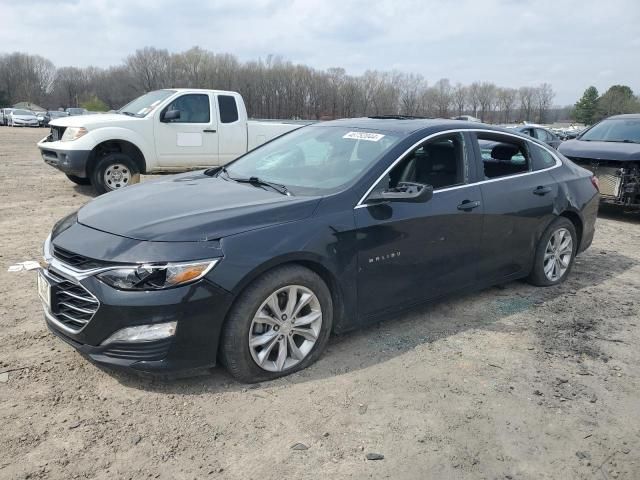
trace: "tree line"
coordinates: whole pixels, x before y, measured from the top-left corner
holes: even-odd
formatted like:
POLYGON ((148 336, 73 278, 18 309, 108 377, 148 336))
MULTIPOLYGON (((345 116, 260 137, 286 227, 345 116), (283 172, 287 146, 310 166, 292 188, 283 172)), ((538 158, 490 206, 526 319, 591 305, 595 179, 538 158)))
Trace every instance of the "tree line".
POLYGON ((631 88, 625 85, 613 85, 604 94, 599 95, 597 88, 593 86, 588 87, 581 98, 576 103, 573 111, 573 115, 576 120, 587 125, 590 125, 602 119, 613 115, 640 112, 640 99, 633 92, 631 88))
POLYGON ((443 78, 431 83, 420 74, 370 70, 361 75, 350 75, 342 68, 317 69, 283 60, 277 56, 242 62, 232 54, 216 53, 197 47, 178 53, 146 46, 126 57, 121 64, 106 68, 90 67, 81 68, 70 66, 57 68, 46 58, 19 52, 0 55, 0 105, 12 105, 21 101, 29 101, 50 109, 83 106, 90 110, 106 110, 119 108, 142 93, 159 88, 182 87, 234 90, 242 93, 250 116, 254 118, 325 119, 347 117, 395 114, 444 118, 468 114, 487 122, 502 123, 529 121, 544 123, 567 118, 569 110, 552 106, 555 94, 551 85, 546 82, 538 86, 502 87, 487 81, 465 85, 443 78))

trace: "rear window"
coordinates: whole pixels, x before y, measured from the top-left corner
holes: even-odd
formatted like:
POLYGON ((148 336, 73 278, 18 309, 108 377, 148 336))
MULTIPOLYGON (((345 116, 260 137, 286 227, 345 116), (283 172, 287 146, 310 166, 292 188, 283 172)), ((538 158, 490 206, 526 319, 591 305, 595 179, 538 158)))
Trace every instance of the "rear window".
POLYGON ((529 146, 529 150, 531 154, 532 160, 532 166, 534 171, 549 168, 555 166, 556 160, 554 156, 548 151, 540 146, 530 142, 529 146))
POLYGON ((232 123, 238 120, 238 111, 235 99, 233 96, 227 95, 218 95, 218 101, 220 116, 221 123, 232 123))

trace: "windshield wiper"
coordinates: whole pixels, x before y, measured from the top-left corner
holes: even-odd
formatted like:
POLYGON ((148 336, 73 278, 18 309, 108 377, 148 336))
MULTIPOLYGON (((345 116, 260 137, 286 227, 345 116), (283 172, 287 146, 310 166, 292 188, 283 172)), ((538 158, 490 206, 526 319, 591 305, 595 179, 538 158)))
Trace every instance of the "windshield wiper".
POLYGON ((267 186, 280 193, 284 195, 290 196, 292 195, 285 185, 283 185, 263 180, 259 178, 254 176, 247 178, 235 178, 228 175, 228 174, 225 168, 224 171, 227 175, 231 179, 239 183, 247 183, 258 186, 267 186))
POLYGON ((218 177, 224 174, 224 178, 240 183, 246 183, 258 186, 266 186, 271 188, 279 193, 289 196, 293 196, 293 194, 289 191, 285 185, 267 181, 254 176, 246 178, 237 178, 230 175, 226 167, 214 167, 204 171, 205 175, 218 177))
POLYGON ((136 114, 131 112, 125 111, 118 111, 118 113, 130 116, 135 116, 133 117, 137 116, 136 114))
POLYGON ((603 142, 614 143, 640 143, 636 141, 628 139, 619 139, 617 140, 602 140, 603 142))

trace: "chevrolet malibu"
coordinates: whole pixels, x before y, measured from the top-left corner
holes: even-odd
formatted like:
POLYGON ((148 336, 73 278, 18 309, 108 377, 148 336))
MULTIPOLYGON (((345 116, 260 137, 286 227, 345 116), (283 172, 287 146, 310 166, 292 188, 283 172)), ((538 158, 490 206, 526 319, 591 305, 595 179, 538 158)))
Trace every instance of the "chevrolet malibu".
POLYGON ((307 367, 318 359, 332 334, 367 326, 402 310, 446 296, 524 277, 538 286, 558 285, 569 276, 575 256, 591 245, 598 205, 598 184, 590 172, 572 163, 552 148, 528 136, 472 122, 381 117, 326 122, 307 126, 269 142, 225 166, 148 182, 101 196, 57 223, 44 245, 45 267, 38 272, 38 289, 49 330, 96 363, 153 373, 189 371, 221 363, 238 379, 247 383, 273 379, 307 367))

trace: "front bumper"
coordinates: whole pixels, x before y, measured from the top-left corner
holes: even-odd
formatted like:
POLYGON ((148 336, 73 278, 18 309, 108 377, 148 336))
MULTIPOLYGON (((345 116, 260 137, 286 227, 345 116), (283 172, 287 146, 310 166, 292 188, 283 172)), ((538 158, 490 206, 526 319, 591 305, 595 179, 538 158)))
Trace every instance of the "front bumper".
POLYGON ((87 165, 90 153, 90 150, 72 150, 61 148, 58 144, 61 142, 49 142, 43 141, 38 144, 43 160, 49 165, 67 174, 85 178, 87 177, 87 165))
POLYGON ((37 120, 35 121, 22 121, 13 119, 12 124, 15 126, 24 126, 35 127, 39 126, 39 122, 37 120))
POLYGON ((92 276, 78 280, 69 275, 67 269, 56 270, 53 264, 42 272, 51 284, 51 309, 44 307, 46 324, 53 333, 95 363, 156 374, 194 370, 215 365, 219 336, 224 319, 231 302, 231 294, 205 279, 187 286, 157 291, 120 291, 109 286, 92 276), (62 277, 66 282, 73 282, 82 287, 98 301, 99 306, 85 325, 64 324, 62 314, 65 310, 61 303, 66 298, 61 296, 56 286, 62 277), (176 335, 161 340, 145 342, 120 342, 101 345, 101 343, 118 330, 131 326, 170 322, 177 321, 176 335))

